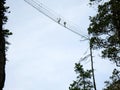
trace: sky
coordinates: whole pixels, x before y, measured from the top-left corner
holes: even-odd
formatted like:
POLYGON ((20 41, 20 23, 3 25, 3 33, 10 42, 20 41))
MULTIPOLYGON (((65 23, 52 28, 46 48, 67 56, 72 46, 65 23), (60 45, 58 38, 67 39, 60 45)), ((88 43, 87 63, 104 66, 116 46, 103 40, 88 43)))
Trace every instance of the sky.
MULTIPOLYGON (((89 46, 88 41, 82 41, 82 38, 78 35, 61 26, 44 15, 29 5, 23 0, 7 0, 7 5, 10 6, 10 9, 11 13, 7 15, 9 19, 5 27, 9 29, 13 34, 14 35, 10 36, 8 40, 11 44, 7 52, 7 56, 8 60, 6 64, 6 80, 4 90, 68 90, 69 87, 73 80, 76 80, 76 76, 77 76, 74 70, 75 63, 79 62, 80 58, 83 57, 85 52, 88 51, 89 46)), ((48 7, 61 15, 68 20, 71 21, 79 26, 80 31, 84 36, 83 32, 87 34, 87 29, 89 25, 89 16, 93 16, 96 12, 96 8, 90 8, 90 7, 87 0, 37 0, 39 1, 48 7)), ((97 86, 98 90, 102 90, 104 86, 104 81, 109 79, 109 75, 110 76, 114 66, 114 64, 108 60, 104 60, 99 57, 99 52, 94 52, 94 60, 95 74, 97 86)), ((82 63, 86 69, 90 69, 90 61, 89 59, 86 61, 82 62, 82 63)))

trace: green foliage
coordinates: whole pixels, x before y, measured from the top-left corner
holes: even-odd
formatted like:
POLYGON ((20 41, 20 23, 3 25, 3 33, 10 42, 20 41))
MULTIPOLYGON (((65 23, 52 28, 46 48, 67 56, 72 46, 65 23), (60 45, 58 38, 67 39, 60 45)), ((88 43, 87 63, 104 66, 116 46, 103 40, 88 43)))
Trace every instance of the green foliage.
POLYGON ((97 4, 103 0, 88 0, 91 2, 89 3, 90 5, 97 4))
POLYGON ((70 84, 69 90, 92 90, 93 86, 91 80, 90 80, 92 76, 91 73, 92 71, 91 70, 87 70, 85 71, 83 67, 80 63, 76 63, 75 66, 75 72, 78 74, 77 79, 75 82, 74 80, 72 84, 70 84))
POLYGON ((120 90, 120 71, 119 71, 116 69, 114 69, 111 77, 110 76, 111 81, 105 81, 106 85, 107 86, 103 89, 105 90, 120 90))
MULTIPOLYGON (((102 49, 102 57, 104 58, 108 58, 112 61, 116 63, 117 67, 118 66, 120 65, 120 53, 119 55, 120 51, 120 1, 118 0, 110 0, 101 5, 98 5, 98 12, 96 16, 92 17, 90 17, 91 24, 90 25, 88 29, 88 33, 90 34, 91 38, 90 43, 93 49, 102 49)), ((97 0, 91 0, 94 1, 99 1, 97 0)), ((99 0, 101 1, 103 0, 99 0)))
POLYGON ((11 33, 8 29, 6 29, 2 31, 5 37, 9 37, 7 36, 12 35, 12 31, 11 33))
POLYGON ((8 18, 7 17, 6 15, 5 17, 5 13, 8 12, 8 8, 10 7, 4 6, 6 4, 6 0, 2 0, 0 3, 0 25, 2 25, 6 23, 8 18))
POLYGON ((9 48, 6 46, 10 44, 6 39, 6 37, 7 39, 9 35, 12 35, 12 31, 11 33, 8 29, 3 28, 3 27, 6 23, 8 19, 6 15, 6 13, 11 13, 8 11, 9 7, 4 5, 6 4, 6 0, 2 0, 0 3, 0 22, 1 30, 0 31, 1 35, 1 39, 3 37, 5 40, 5 45, 6 43, 5 47, 6 45, 5 49, 9 48))
POLYGON ((7 45, 9 44, 6 39, 6 38, 13 33, 9 32, 9 30, 8 30, 3 27, 6 23, 8 19, 6 15, 6 13, 9 13, 8 10, 9 7, 5 6, 6 2, 6 0, 1 0, 0 3, 0 90, 3 90, 4 85, 5 81, 5 71, 6 57, 6 53, 7 45))

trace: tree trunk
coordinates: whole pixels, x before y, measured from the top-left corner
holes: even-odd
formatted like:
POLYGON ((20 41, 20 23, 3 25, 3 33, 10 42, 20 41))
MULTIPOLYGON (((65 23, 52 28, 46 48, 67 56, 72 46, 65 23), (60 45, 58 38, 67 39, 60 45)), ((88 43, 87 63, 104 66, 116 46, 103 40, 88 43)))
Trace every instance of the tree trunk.
POLYGON ((4 34, 2 32, 2 25, 0 25, 1 26, 0 29, 1 27, 0 32, 0 90, 3 90, 5 79, 5 64, 6 60, 5 55, 5 41, 4 34))
POLYGON ((96 88, 96 84, 94 71, 93 60, 92 50, 92 46, 90 44, 90 51, 91 63, 92 74, 93 78, 93 82, 94 90, 98 90, 96 88))

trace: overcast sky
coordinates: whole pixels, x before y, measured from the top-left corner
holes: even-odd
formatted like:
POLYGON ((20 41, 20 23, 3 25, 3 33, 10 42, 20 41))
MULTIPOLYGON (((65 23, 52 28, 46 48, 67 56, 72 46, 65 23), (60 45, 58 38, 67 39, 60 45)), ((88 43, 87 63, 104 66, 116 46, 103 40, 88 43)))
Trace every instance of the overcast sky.
MULTIPOLYGON (((79 61, 83 54, 87 51, 89 46, 88 41, 81 41, 82 38, 79 36, 70 31, 56 23, 29 5, 23 0, 7 0, 7 5, 10 6, 10 10, 11 12, 8 16, 9 19, 7 23, 6 28, 10 29, 12 33, 14 34, 8 38, 10 39, 8 39, 11 44, 7 53, 7 56, 8 60, 6 64, 6 81, 4 90, 68 90, 69 85, 71 84, 73 80, 76 80, 76 74, 74 71, 74 64, 79 61)), ((61 15, 65 18, 74 23, 78 25, 81 32, 85 32, 87 35, 87 28, 89 24, 89 16, 94 15, 95 15, 95 8, 90 8, 88 4, 87 0, 38 0, 42 3, 61 15)), ((113 63, 108 61, 109 60, 102 60, 99 56, 99 54, 96 54, 94 58, 95 71, 97 86, 98 90, 101 90, 104 85, 104 81, 107 80, 110 75, 113 68, 113 63)), ((90 60, 83 62, 82 63, 86 69, 90 69, 90 60)))

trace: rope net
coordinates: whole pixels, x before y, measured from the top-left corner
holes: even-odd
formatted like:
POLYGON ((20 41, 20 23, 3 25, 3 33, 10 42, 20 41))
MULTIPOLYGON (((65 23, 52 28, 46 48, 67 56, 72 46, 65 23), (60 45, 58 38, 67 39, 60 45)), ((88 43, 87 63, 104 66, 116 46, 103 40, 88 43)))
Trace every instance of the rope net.
POLYGON ((36 0, 23 0, 26 2, 36 9, 40 12, 44 14, 44 15, 48 17, 60 25, 73 32, 77 34, 85 39, 89 38, 85 35, 80 34, 83 32, 80 31, 78 26, 67 20, 63 17, 52 10, 50 9, 49 8, 38 1, 36 0))

